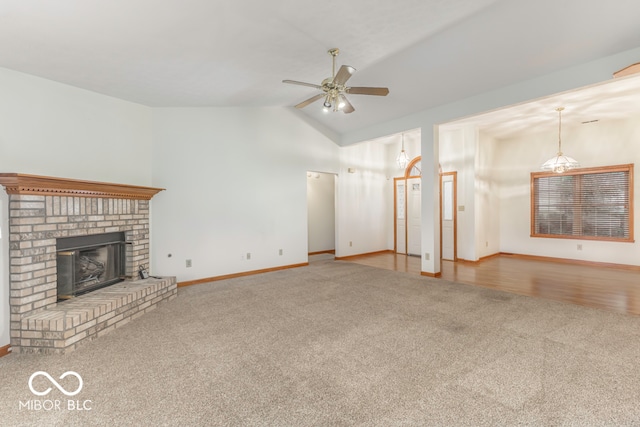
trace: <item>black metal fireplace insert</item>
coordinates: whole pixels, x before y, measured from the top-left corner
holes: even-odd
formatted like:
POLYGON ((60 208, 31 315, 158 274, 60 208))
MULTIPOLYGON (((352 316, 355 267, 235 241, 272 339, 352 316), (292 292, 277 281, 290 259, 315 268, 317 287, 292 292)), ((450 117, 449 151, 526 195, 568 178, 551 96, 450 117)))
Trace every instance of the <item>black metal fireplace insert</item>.
POLYGON ((65 300, 124 280, 125 272, 125 237, 124 232, 116 232, 93 235, 77 236, 57 239, 57 301, 65 300))

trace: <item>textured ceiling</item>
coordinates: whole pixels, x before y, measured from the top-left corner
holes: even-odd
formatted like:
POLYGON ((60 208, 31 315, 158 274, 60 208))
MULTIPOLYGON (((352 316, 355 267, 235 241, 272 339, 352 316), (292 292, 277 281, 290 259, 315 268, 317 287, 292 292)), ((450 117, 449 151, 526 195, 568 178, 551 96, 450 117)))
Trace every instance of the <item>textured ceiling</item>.
POLYGON ((247 106, 292 106, 316 93, 312 88, 281 84, 283 78, 318 83, 331 74, 331 58, 325 51, 336 46, 341 50, 337 65, 349 64, 358 70, 348 83, 355 86, 389 86, 388 97, 353 95, 349 97, 356 110, 353 114, 322 113, 320 101, 301 110, 305 117, 341 134, 591 60, 640 46, 640 3, 636 0, 411 0, 326 0, 322 2, 306 0, 238 0, 231 2, 208 0, 112 0, 99 2, 83 0, 0 0, 0 66, 154 107, 247 106))

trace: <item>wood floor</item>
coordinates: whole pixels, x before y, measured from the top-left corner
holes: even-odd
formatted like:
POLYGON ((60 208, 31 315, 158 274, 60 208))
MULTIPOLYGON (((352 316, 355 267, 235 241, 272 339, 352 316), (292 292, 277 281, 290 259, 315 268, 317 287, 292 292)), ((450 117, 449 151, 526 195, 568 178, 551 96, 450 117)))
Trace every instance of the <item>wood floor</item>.
MULTIPOLYGON (((491 288, 523 295, 543 298, 636 315, 640 315, 640 271, 620 268, 578 265, 559 262, 530 259, 507 255, 500 255, 475 263, 442 261, 442 279, 491 288)), ((347 259, 348 261, 381 268, 411 273, 420 274, 420 258, 390 253, 381 253, 347 259)))

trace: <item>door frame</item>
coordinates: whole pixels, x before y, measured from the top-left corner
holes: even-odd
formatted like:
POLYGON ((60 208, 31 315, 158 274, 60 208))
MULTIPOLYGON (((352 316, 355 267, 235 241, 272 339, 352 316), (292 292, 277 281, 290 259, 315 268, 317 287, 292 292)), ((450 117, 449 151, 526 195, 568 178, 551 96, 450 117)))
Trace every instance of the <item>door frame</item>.
POLYGON ((331 253, 336 254, 338 238, 338 228, 339 224, 338 219, 338 192, 339 186, 338 184, 339 174, 331 172, 313 171, 309 170, 306 173, 306 208, 307 212, 306 216, 307 230, 307 255, 314 255, 324 253, 331 253), (310 198, 309 193, 309 180, 314 175, 318 175, 314 177, 319 179, 322 175, 333 178, 333 248, 311 252, 309 250, 310 235, 309 231, 311 223, 309 216, 309 202, 310 198))
POLYGON ((397 253, 397 182, 403 180, 405 181, 404 189, 405 195, 404 199, 405 225, 405 254, 408 254, 408 227, 406 226, 407 220, 407 194, 408 196, 407 187, 407 179, 414 178, 421 178, 421 170, 419 175, 411 175, 412 170, 417 163, 421 161, 421 156, 417 156, 410 161, 405 169, 403 177, 394 177, 394 241, 394 253, 397 253))
POLYGON ((440 209, 440 257, 442 261, 443 237, 443 194, 442 190, 443 186, 443 176, 453 176, 453 260, 455 263, 458 259, 457 254, 457 213, 458 209, 457 204, 457 170, 452 172, 440 172, 439 177, 439 187, 440 209))

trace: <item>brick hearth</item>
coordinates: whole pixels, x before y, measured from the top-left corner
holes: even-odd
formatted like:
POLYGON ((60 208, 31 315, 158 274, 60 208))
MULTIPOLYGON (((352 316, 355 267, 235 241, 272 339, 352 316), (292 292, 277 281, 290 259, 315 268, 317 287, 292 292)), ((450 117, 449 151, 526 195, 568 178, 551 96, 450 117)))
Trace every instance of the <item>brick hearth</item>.
POLYGON ((85 340, 90 340, 104 335, 155 308, 160 302, 174 298, 176 294, 176 282, 174 277, 166 278, 151 278, 143 280, 121 282, 72 299, 22 317, 20 328, 20 351, 25 352, 50 353, 62 353, 73 349, 85 340))
POLYGON ((161 189, 15 174, 0 174, 0 184, 4 185, 9 197, 10 295, 11 323, 11 344, 14 351, 45 353, 63 353, 73 349, 85 341, 102 335, 155 307, 159 302, 173 298, 177 294, 175 277, 137 280, 138 266, 149 264, 149 200, 161 189), (62 302, 57 302, 56 238, 107 233, 124 231, 126 243, 126 281, 62 302))

